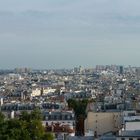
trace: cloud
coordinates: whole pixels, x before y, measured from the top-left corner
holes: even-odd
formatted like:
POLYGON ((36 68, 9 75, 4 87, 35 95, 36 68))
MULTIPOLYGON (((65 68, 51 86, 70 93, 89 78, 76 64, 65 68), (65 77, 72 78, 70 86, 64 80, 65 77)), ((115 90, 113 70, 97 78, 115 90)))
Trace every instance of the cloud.
MULTIPOLYGON (((56 67, 63 66, 68 66, 69 63, 72 66, 81 63, 86 65, 88 61, 91 66, 94 58, 94 63, 103 63, 110 62, 119 63, 121 59, 117 59, 119 55, 122 60, 125 54, 130 62, 135 63, 137 59, 138 53, 135 57, 136 50, 139 50, 140 19, 140 10, 139 8, 140 4, 139 0, 79 0, 59 0, 61 1, 53 0, 29 0, 31 1, 23 0, 6 0, 1 2, 0 9, 0 52, 0 59, 6 58, 4 56, 9 49, 10 51, 14 50, 15 51, 11 54, 5 56, 8 58, 12 57, 14 62, 18 63, 17 56, 24 64, 23 59, 24 55, 27 55, 26 60, 30 59, 29 60, 28 65, 34 64, 34 60, 37 56, 39 57, 37 61, 42 67, 48 64, 55 63, 56 67), (20 59, 19 54, 22 50, 23 54, 20 59), (113 57, 110 61, 107 56, 113 57), (133 58, 128 58, 132 54, 133 58), (43 61, 43 60, 47 59, 47 62, 43 61), (53 57, 55 53, 55 58, 53 57)), ((6 60, 7 66, 10 65, 6 60)), ((12 58, 11 60, 11 66, 12 68, 12 58)), ((6 66, 4 63, 0 65, 6 66)), ((127 62, 125 59, 124 63, 127 62)))

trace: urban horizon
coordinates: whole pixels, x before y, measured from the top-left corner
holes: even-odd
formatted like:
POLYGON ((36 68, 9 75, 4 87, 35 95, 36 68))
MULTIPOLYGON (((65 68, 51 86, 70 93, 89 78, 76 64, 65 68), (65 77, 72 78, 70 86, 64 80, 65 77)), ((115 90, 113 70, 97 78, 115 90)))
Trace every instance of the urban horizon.
POLYGON ((115 64, 96 64, 98 65, 88 66, 78 65, 71 67, 64 67, 54 68, 56 67, 48 68, 50 67, 42 68, 38 68, 26 66, 22 66, 9 68, 0 68, 0 70, 8 70, 21 69, 25 69, 40 70, 56 70, 69 69, 67 70, 76 68, 80 67, 84 69, 93 69, 99 66, 104 67, 110 66, 109 67, 113 66, 120 67, 118 66, 123 66, 125 68, 131 67, 134 68, 139 68, 140 66, 140 65, 129 65, 115 64))

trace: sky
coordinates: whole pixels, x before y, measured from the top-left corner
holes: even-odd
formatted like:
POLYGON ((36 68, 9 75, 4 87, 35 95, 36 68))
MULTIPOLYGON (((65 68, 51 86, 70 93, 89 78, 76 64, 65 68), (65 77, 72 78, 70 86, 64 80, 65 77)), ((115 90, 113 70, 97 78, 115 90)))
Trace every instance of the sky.
POLYGON ((0 0, 0 69, 12 69, 16 67, 27 67, 40 69, 63 68, 72 68, 80 65, 84 67, 93 67, 96 65, 103 65, 110 64, 125 65, 140 66, 139 57, 140 59, 140 0, 0 0))

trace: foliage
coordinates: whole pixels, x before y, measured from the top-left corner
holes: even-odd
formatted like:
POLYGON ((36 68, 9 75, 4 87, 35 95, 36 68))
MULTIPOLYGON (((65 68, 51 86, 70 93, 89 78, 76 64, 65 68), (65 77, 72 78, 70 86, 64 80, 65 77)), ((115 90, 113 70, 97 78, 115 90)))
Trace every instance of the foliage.
POLYGON ((86 108, 89 101, 87 99, 81 100, 69 99, 68 101, 68 105, 70 109, 71 107, 74 111, 77 118, 81 116, 83 116, 85 119, 86 115, 86 108))
POLYGON ((3 114, 0 111, 0 140, 53 140, 53 138, 52 134, 49 134, 45 132, 45 128, 42 126, 41 117, 42 119, 41 112, 37 109, 36 109, 30 113, 26 112, 27 111, 22 112, 19 118, 20 119, 11 119, 7 120, 5 119, 3 114))
POLYGON ((87 99, 81 100, 70 99, 69 98, 68 103, 69 108, 72 108, 74 110, 76 118, 76 134, 77 136, 82 135, 84 135, 84 120, 86 117, 86 108, 89 101, 87 99))
POLYGON ((53 140, 54 139, 52 134, 50 133, 45 133, 42 138, 42 140, 53 140))

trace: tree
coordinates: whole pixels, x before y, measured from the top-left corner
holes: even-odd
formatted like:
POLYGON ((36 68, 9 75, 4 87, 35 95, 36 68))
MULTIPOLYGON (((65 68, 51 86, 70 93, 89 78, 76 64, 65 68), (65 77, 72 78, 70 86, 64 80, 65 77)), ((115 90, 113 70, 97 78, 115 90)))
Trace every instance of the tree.
POLYGON ((31 140, 29 132, 27 131, 25 122, 17 119, 9 119, 11 120, 6 120, 5 123, 4 127, 5 126, 6 126, 3 135, 5 138, 7 135, 7 140, 31 140))
POLYGON ((20 120, 24 120, 22 121, 26 122, 26 129, 29 133, 31 138, 31 140, 53 140, 53 138, 52 134, 49 134, 45 132, 45 129, 42 125, 42 121, 41 123, 42 117, 42 115, 39 109, 36 109, 34 110, 30 113, 24 111, 24 113, 23 111, 20 117, 20 120))
POLYGON ((26 111, 22 111, 20 117, 19 115, 19 120, 25 121, 29 122, 31 118, 30 114, 26 111))
POLYGON ((3 135, 5 131, 6 127, 4 118, 5 118, 3 114, 0 112, 0 139, 5 138, 7 137, 3 137, 3 135))
POLYGON ((19 118, 20 119, 10 119, 8 120, 4 119, 4 117, 2 113, 0 113, 0 140, 53 140, 53 138, 52 134, 49 134, 45 132, 45 128, 42 126, 41 117, 41 112, 39 110, 35 110, 30 113, 26 112, 27 111, 22 112, 19 118))
POLYGON ((76 120, 76 127, 77 135, 84 135, 84 121, 86 117, 86 108, 89 101, 86 99, 82 100, 78 100, 70 99, 69 98, 68 103, 69 108, 73 108, 74 112, 75 112, 76 120))
POLYGON ((33 110, 30 115, 31 115, 31 119, 34 120, 40 120, 41 121, 43 117, 40 110, 37 108, 33 110))
POLYGON ((54 138, 52 134, 50 133, 45 133, 43 137, 42 136, 42 140, 53 140, 54 138))

